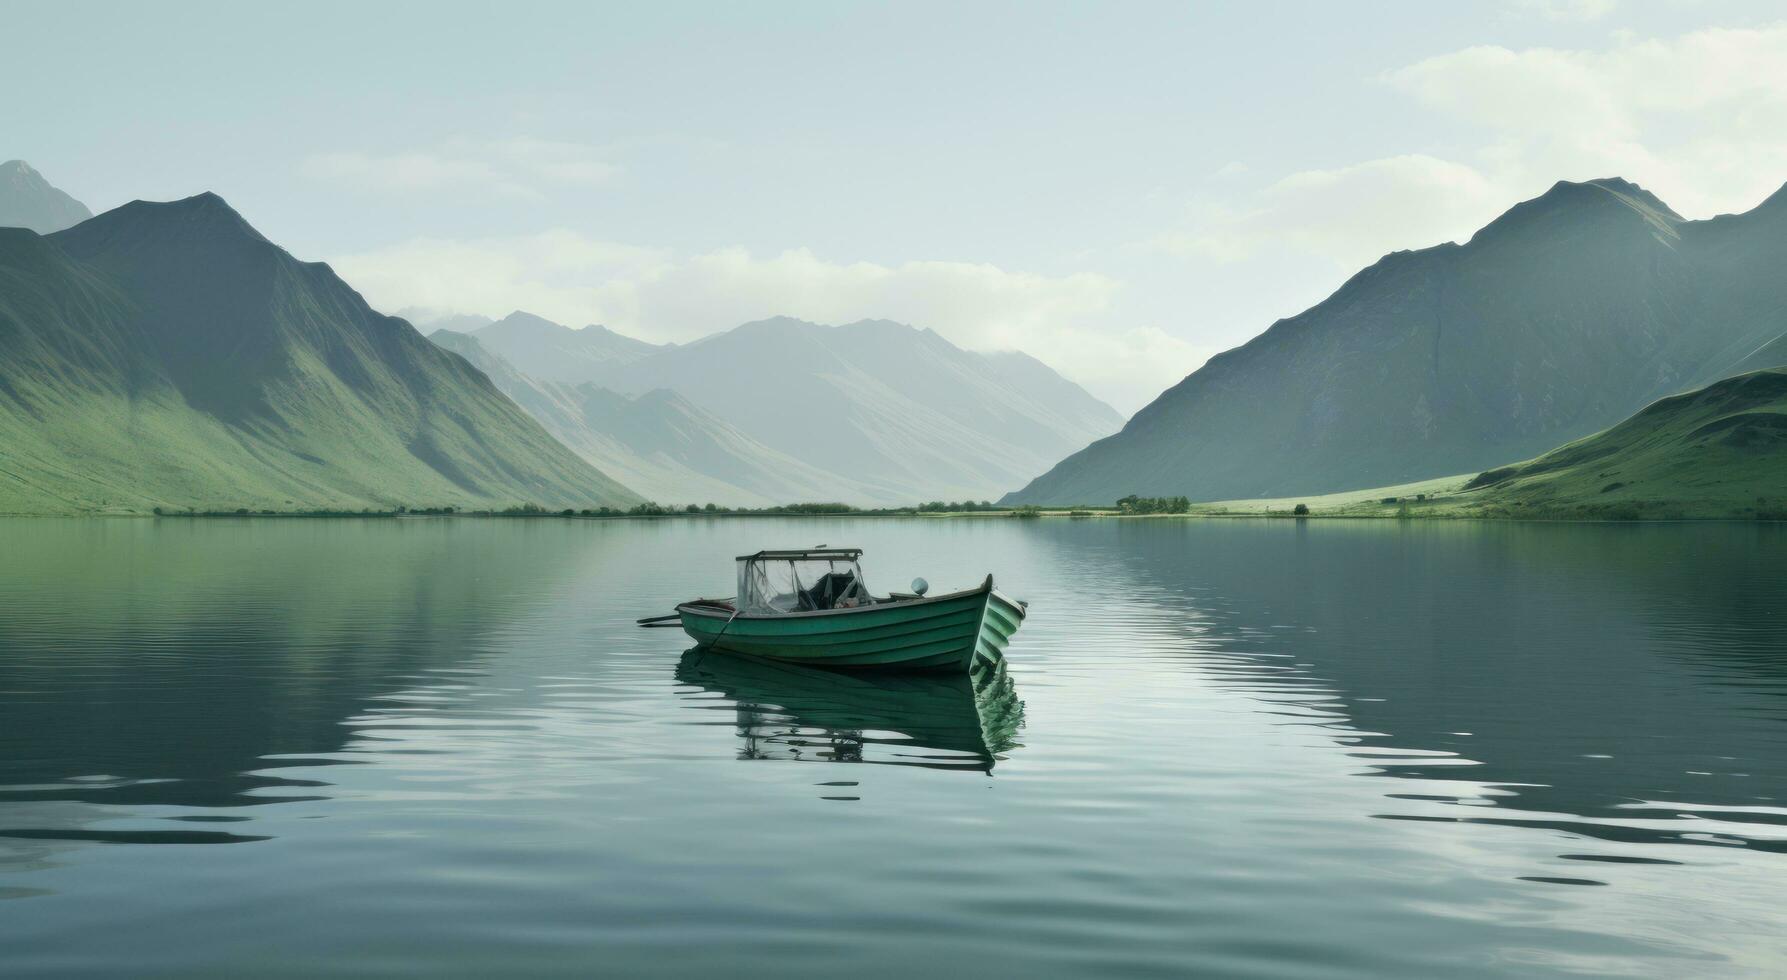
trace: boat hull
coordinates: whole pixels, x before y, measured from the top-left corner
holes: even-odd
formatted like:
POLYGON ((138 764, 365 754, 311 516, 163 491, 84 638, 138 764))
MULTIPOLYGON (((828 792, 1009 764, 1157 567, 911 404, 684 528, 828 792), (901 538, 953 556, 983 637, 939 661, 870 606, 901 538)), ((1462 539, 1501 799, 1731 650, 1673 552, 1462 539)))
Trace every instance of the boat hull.
POLYGON ((977 661, 998 664, 1008 643, 1025 616, 1024 604, 997 591, 990 575, 980 588, 946 595, 837 610, 771 615, 732 614, 708 605, 684 604, 676 609, 685 632, 701 647, 761 659, 835 668, 890 668, 910 670, 969 671, 977 661))

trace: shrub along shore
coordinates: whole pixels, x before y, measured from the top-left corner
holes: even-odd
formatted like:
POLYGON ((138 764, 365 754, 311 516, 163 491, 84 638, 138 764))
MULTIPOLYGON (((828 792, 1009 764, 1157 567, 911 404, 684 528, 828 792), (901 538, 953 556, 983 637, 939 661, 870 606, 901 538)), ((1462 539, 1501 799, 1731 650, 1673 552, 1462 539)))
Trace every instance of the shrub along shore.
POLYGON ((1170 506, 1008 506, 859 508, 843 504, 795 504, 761 508, 732 508, 709 504, 676 507, 647 503, 627 509, 553 509, 531 504, 498 509, 460 509, 452 506, 361 510, 176 510, 160 508, 152 515, 116 513, 90 516, 151 516, 165 518, 349 518, 404 519, 449 517, 580 520, 648 520, 686 518, 863 517, 1033 519, 1037 518, 1186 520, 1208 519, 1486 520, 1629 522, 1699 520, 1787 521, 1787 496, 1780 500, 1759 499, 1756 506, 1730 510, 1663 503, 1598 507, 1531 507, 1465 500, 1461 497, 1422 494, 1406 497, 1384 497, 1333 503, 1321 497, 1308 498, 1309 502, 1259 501, 1180 503, 1185 498, 1156 498, 1174 501, 1170 506))
POLYGON ((626 520, 690 517, 827 517, 1208 519, 1221 518, 1584 521, 1617 522, 1698 520, 1787 521, 1787 490, 1772 496, 1702 495, 1692 499, 1623 499, 1619 500, 1531 499, 1484 486, 1469 474, 1394 486, 1306 497, 1194 502, 1185 497, 1126 496, 1111 504, 1059 506, 1005 505, 984 501, 934 501, 902 507, 863 508, 840 502, 807 502, 756 508, 732 507, 714 503, 674 505, 646 502, 627 508, 551 508, 531 503, 492 508, 436 506, 342 509, 209 509, 156 507, 151 514, 125 510, 28 516, 96 516, 190 518, 428 518, 451 517, 626 520))

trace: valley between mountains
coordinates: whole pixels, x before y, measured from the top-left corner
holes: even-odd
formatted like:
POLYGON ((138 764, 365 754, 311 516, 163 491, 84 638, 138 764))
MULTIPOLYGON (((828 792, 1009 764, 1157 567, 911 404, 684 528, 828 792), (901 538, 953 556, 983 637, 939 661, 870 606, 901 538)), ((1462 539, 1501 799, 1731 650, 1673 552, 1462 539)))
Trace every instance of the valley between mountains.
POLYGON ((1464 242, 1385 256, 1319 304, 1210 361, 1128 420, 1047 365, 1023 353, 966 351, 932 330, 872 318, 833 327, 782 316, 731 327, 686 344, 655 344, 593 325, 575 328, 518 310, 496 320, 470 313, 378 312, 325 264, 300 260, 267 239, 215 193, 164 203, 137 201, 95 216, 20 160, 0 165, 0 512, 24 514, 519 508, 624 511, 645 502, 760 508, 811 501, 896 509, 936 500, 1102 508, 1127 495, 1210 502, 1194 512, 1260 512, 1307 497, 1316 513, 1407 513, 1400 489, 1420 485, 1424 512, 1481 516, 1766 517, 1787 509, 1787 416, 1778 389, 1787 351, 1787 191, 1742 214, 1687 221, 1646 190, 1619 179, 1564 183, 1511 209, 1464 242))

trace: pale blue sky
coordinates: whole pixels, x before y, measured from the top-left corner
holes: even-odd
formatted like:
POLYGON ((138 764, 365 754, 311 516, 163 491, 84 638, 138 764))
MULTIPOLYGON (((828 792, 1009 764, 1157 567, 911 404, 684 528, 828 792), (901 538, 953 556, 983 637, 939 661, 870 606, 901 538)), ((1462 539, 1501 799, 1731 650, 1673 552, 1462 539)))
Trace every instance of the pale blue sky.
POLYGON ((1559 1, 1195 6, 1187 3, 583 4, 6 4, 0 158, 22 157, 94 209, 215 189, 297 256, 330 261, 382 308, 416 304, 495 315, 520 306, 575 324, 596 320, 649 339, 686 339, 778 312, 831 322, 880 315, 934 328, 965 346, 1026 348, 1129 412, 1210 355, 1313 303, 1381 252, 1457 238, 1556 179, 1622 174, 1649 186, 1690 217, 1747 207, 1787 179, 1787 25, 1772 3, 1559 1))

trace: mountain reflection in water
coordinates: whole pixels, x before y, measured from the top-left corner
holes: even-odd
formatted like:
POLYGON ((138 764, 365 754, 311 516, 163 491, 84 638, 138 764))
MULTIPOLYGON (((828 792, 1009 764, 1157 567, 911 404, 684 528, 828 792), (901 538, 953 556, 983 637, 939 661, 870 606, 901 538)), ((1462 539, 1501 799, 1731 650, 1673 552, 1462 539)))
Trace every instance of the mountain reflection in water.
MULTIPOLYGON (((1584 853, 1590 841, 1611 845, 1684 844, 1787 853, 1787 611, 1787 532, 1767 525, 1636 526, 1433 523, 1408 527, 1204 522, 1122 533, 1123 569, 1141 594, 1197 610, 1197 643, 1187 648, 1188 660, 1219 685, 1256 696, 1289 724, 1327 731, 1360 763, 1359 774, 1410 781, 1385 796, 1413 807, 1376 814, 1382 819, 1531 828, 1560 836, 1562 860, 1601 863, 1671 863, 1657 854, 1584 853)), ((1534 877, 1560 884, 1600 882, 1534 877)))
POLYGON ((491 596, 487 582, 524 595, 555 581, 582 547, 538 528, 423 521, 18 521, 4 522, 6 562, 0 569, 0 873, 46 867, 61 853, 93 844, 225 844, 267 841, 265 810, 334 796, 333 770, 373 762, 381 742, 361 738, 363 720, 451 708, 482 652, 474 641, 492 616, 513 615, 518 602, 491 596), (529 539, 526 548, 489 546, 519 536, 529 539))

